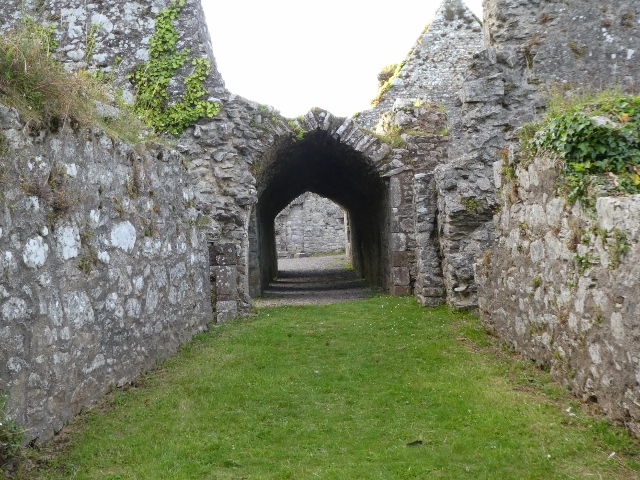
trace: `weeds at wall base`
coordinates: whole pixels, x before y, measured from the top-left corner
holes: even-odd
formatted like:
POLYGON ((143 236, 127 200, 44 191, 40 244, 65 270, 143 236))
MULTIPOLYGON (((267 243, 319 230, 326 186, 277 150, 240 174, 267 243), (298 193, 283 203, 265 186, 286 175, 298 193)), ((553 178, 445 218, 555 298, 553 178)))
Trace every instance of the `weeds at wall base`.
POLYGON ((17 425, 11 420, 6 418, 6 409, 8 398, 6 395, 0 395, 0 474, 6 473, 5 468, 11 464, 19 462, 18 452, 24 437, 22 428, 17 425))

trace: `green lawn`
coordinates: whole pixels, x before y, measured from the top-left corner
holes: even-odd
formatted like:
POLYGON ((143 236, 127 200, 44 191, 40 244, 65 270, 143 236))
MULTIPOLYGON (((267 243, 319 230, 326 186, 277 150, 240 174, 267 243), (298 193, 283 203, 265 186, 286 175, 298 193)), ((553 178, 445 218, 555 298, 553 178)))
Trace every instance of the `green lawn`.
POLYGON ((71 424, 70 443, 56 451, 39 474, 42 478, 115 479, 466 479, 638 479, 639 444, 623 432, 583 413, 578 403, 549 380, 549 376, 498 347, 495 340, 487 336, 474 316, 451 312, 445 308, 423 309, 410 298, 383 297, 334 305, 264 308, 257 316, 213 328, 210 333, 198 335, 173 358, 145 377, 141 386, 111 394, 106 406, 83 414, 71 424))

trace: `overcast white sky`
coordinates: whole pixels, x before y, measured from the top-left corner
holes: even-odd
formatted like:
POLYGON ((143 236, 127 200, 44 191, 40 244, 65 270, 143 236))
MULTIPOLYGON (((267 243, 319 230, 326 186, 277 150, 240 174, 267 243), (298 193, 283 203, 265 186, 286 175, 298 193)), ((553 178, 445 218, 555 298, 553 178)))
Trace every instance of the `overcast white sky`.
MULTIPOLYGON (((293 117, 306 113, 312 106, 324 108, 339 116, 345 116, 367 109, 377 90, 377 74, 382 66, 402 61, 440 4, 440 0, 276 0, 202 0, 219 69, 230 91, 261 103, 275 106, 284 116, 293 117)), ((482 18, 482 0, 464 0, 477 17, 482 18)))

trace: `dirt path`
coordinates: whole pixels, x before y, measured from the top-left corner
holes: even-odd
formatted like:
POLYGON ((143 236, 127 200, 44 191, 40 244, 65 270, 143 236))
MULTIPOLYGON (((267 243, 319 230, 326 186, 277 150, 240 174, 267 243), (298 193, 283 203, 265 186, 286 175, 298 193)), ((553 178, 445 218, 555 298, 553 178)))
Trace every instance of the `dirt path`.
POLYGON ((262 297, 253 300, 256 306, 315 304, 325 304, 367 298, 369 290, 353 270, 347 268, 345 255, 333 255, 329 256, 310 257, 290 259, 278 259, 278 280, 270 284, 269 288, 264 291, 262 297))

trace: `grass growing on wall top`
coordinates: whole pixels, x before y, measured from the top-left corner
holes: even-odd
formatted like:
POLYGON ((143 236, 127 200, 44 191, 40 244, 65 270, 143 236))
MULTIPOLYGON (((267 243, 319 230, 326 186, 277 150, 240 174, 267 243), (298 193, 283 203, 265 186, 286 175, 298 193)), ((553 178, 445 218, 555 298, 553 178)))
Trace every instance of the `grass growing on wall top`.
POLYGON ((144 386, 113 392, 106 412, 87 412, 71 424, 69 441, 38 475, 50 479, 189 479, 200 478, 223 479, 427 479, 504 479, 637 478, 638 442, 603 421, 590 419, 562 389, 549 381, 549 375, 497 348, 494 339, 486 335, 477 318, 442 308, 423 309, 413 299, 385 297, 323 306, 265 308, 253 319, 229 323, 197 336, 179 354, 146 377, 144 386))
POLYGON ((125 104, 116 101, 118 109, 114 109, 107 115, 98 111, 96 101, 108 105, 115 103, 107 91, 107 87, 85 71, 66 72, 63 65, 52 57, 52 51, 56 45, 53 39, 53 28, 40 26, 26 19, 19 28, 2 32, 0 39, 0 104, 16 109, 22 121, 34 129, 46 128, 56 131, 67 121, 76 127, 99 126, 112 136, 133 145, 144 139, 150 139, 151 135, 139 119, 131 113, 125 104))
POLYGON ((608 91, 595 94, 577 95, 568 99, 556 94, 549 103, 549 111, 541 122, 523 126, 521 130, 522 147, 525 155, 531 157, 542 151, 550 151, 559 156, 563 163, 559 187, 572 203, 580 199, 589 206, 598 194, 619 195, 640 193, 640 96, 623 95, 617 92, 608 91))
POLYGON ((0 100, 3 104, 16 108, 24 121, 38 126, 70 117, 82 122, 88 122, 91 117, 91 104, 87 99, 88 81, 79 75, 71 75, 64 71, 64 67, 50 56, 55 43, 52 39, 53 30, 26 21, 21 28, 4 32, 0 38, 0 100))
MULTIPOLYGON (((371 106, 375 106, 379 104, 385 92, 390 89, 394 81, 399 75, 407 60, 401 61, 401 63, 386 67, 385 66, 379 75, 378 78, 382 75, 386 76, 386 80, 382 82, 376 95, 370 102, 371 106), (385 69, 389 68, 394 67, 393 71, 389 76, 387 73, 383 73, 385 69)), ((410 57, 414 50, 411 50, 407 56, 407 59, 410 57)))

